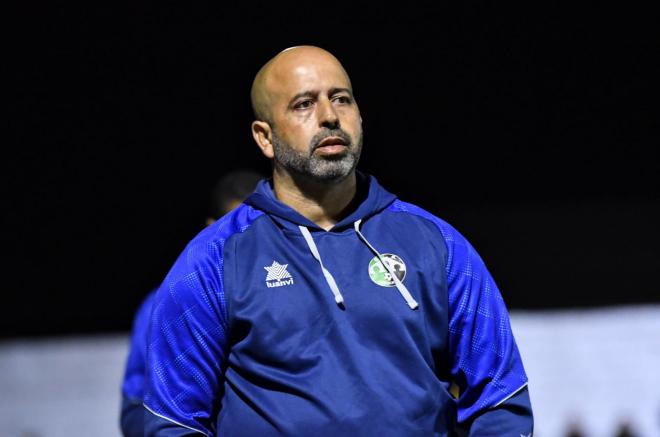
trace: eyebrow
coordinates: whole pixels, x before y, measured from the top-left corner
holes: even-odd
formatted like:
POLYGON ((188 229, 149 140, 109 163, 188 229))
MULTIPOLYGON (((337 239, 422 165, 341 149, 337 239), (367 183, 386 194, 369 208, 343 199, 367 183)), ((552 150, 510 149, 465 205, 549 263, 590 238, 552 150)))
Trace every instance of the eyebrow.
POLYGON ((346 92, 347 93, 352 97, 352 92, 350 89, 346 88, 334 87, 336 88, 332 88, 329 93, 330 95, 334 95, 342 92, 346 92))
MULTIPOLYGON (((319 92, 307 90, 309 91, 304 91, 297 94, 292 98, 290 100, 290 105, 298 99, 304 97, 316 97, 319 92)), ((343 92, 348 93, 352 98, 352 91, 348 88, 335 87, 329 90, 329 95, 334 95, 343 92)))

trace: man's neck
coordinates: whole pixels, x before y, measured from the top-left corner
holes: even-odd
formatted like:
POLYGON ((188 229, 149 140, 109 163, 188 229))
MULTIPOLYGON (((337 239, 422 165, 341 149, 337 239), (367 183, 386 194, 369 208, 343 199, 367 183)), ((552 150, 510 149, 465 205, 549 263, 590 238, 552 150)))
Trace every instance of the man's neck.
POLYGON ((274 193, 278 200, 295 210, 326 231, 331 229, 342 217, 356 195, 356 176, 354 171, 341 181, 334 183, 319 183, 308 178, 294 177, 287 172, 276 168, 273 174, 274 193))

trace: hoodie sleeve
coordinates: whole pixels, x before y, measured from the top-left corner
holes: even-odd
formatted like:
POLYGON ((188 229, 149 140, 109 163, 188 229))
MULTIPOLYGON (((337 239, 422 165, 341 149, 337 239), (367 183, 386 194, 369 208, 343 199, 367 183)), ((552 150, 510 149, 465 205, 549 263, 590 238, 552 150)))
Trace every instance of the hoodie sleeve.
POLYGON ((469 435, 529 435, 533 429, 533 417, 527 389, 527 378, 517 346, 512 333, 507 309, 498 288, 479 255, 466 239, 448 224, 444 223, 440 226, 447 245, 447 274, 449 305, 449 357, 452 377, 460 389, 458 404, 458 421, 465 428, 469 429, 469 435))
POLYGON ((471 421, 466 424, 470 436, 514 436, 531 437, 533 432, 533 419, 529 394, 526 386, 498 406, 488 410, 471 421))
POLYGON ((215 240, 208 229, 192 241, 177 260, 158 290, 155 298, 149 331, 144 404, 145 436, 213 435, 215 425, 215 417, 218 411, 222 394, 223 381, 222 370, 225 363, 228 325, 222 276, 224 263, 221 244, 224 240, 215 240))
POLYGON ((122 389, 122 404, 120 418, 120 426, 125 437, 143 436, 143 407, 145 368, 147 348, 147 336, 150 317, 156 291, 152 291, 144 300, 136 313, 133 324, 130 342, 130 347, 126 364, 122 389))

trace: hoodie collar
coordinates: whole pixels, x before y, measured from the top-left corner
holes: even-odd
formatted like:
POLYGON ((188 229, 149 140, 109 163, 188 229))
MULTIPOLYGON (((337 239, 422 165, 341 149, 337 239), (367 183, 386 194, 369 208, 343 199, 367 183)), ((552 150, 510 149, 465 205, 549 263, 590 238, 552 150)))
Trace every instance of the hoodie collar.
MULTIPOLYGON (((362 199, 356 208, 333 227, 331 231, 339 231, 352 227, 354 222, 358 220, 364 221, 387 207, 395 200, 396 196, 384 189, 377 181, 375 177, 358 171, 356 173, 357 185, 356 196, 362 199)), ((272 179, 265 179, 260 181, 255 191, 243 202, 268 214, 286 228, 297 229, 301 225, 314 230, 323 230, 321 228, 287 205, 277 200, 272 187, 272 179)))

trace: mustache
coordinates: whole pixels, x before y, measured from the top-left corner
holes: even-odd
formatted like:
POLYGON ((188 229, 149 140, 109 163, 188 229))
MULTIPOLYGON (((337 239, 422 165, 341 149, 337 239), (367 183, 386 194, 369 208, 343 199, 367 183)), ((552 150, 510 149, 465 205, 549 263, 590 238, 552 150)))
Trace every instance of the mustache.
POLYGON ((322 141, 329 137, 336 137, 341 139, 345 142, 346 146, 350 148, 352 145, 351 137, 344 131, 340 128, 334 129, 328 129, 326 128, 320 132, 315 135, 310 141, 310 153, 317 149, 322 141))

